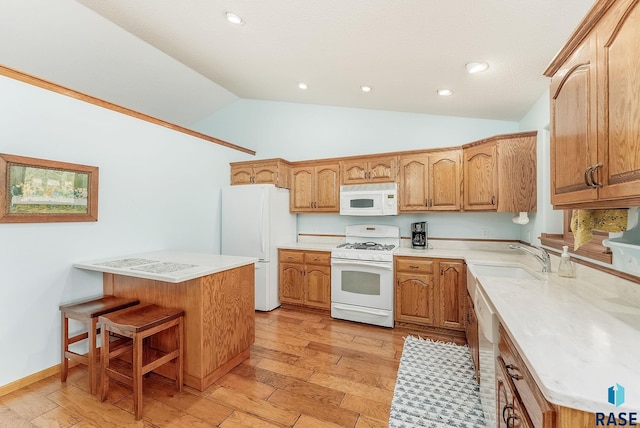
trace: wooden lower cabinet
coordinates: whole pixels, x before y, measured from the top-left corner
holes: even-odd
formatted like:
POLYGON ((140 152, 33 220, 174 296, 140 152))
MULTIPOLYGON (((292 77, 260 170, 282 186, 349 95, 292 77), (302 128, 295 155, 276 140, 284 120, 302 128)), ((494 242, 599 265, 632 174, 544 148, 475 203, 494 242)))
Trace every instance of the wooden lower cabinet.
POLYGON ((517 426, 543 428, 555 427, 555 411, 551 404, 546 400, 504 328, 500 325, 499 330, 500 337, 499 342, 499 350, 500 354, 496 362, 496 370, 498 394, 498 410, 497 419, 501 422, 500 426, 508 427, 517 426), (503 414, 513 412, 511 425, 508 417, 504 418, 503 414), (503 397, 514 397, 509 401, 503 397), (521 425, 515 424, 517 418, 521 425), (500 384, 501 379, 504 385, 500 384))
POLYGON ((499 428, 511 428, 515 427, 530 428, 534 427, 530 420, 526 411, 517 395, 511 377, 508 375, 505 363, 500 356, 497 360, 496 375, 497 411, 496 426, 499 428))
POLYGON ((395 261, 395 316, 396 321, 441 328, 449 330, 464 330, 464 303, 462 291, 466 290, 466 272, 463 260, 434 259, 419 257, 396 256, 395 261))
POLYGON ((497 426, 507 428, 515 427, 534 428, 591 428, 598 425, 596 421, 596 414, 554 404, 547 401, 509 335, 501 324, 499 330, 499 354, 495 365, 497 398, 496 415, 497 426))
POLYGON ((331 302, 331 277, 330 252, 293 250, 279 250, 279 299, 281 303, 299 305, 321 309, 329 309, 331 302))
POLYGON ((479 382, 479 341, 478 322, 475 311, 473 301, 468 292, 466 293, 465 310, 465 331, 468 345, 472 358, 475 373, 476 381, 479 382))

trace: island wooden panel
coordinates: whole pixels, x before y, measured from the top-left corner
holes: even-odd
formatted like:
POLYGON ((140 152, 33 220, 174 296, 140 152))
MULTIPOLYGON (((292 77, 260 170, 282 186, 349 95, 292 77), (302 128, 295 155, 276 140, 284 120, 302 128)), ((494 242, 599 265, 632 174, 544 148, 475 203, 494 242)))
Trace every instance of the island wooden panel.
MULTIPOLYGON (((255 338, 254 283, 254 265, 247 265, 179 283, 172 283, 107 273, 103 273, 103 290, 105 294, 126 297, 135 297, 145 303, 152 303, 167 307, 178 307, 185 311, 184 383, 202 391, 234 367, 249 357, 249 349, 255 338)), ((164 342, 162 338, 153 345, 162 348, 164 342)))

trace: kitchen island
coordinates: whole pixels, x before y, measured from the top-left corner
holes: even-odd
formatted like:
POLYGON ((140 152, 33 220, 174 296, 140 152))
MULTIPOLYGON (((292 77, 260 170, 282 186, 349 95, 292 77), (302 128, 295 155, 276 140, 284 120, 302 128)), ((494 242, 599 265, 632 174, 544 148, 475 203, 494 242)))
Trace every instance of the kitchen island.
MULTIPOLYGON (((185 311, 184 350, 184 384, 202 391, 223 375, 249 357, 250 346, 255 340, 254 307, 254 258, 171 251, 159 251, 93 260, 75 263, 74 267, 103 273, 103 293, 116 296, 138 298, 141 302, 180 308, 185 311)), ((159 349, 166 349, 172 341, 170 337, 159 335, 152 345, 159 349)), ((158 372, 171 378, 173 369, 169 367, 163 371, 161 366, 158 372)))

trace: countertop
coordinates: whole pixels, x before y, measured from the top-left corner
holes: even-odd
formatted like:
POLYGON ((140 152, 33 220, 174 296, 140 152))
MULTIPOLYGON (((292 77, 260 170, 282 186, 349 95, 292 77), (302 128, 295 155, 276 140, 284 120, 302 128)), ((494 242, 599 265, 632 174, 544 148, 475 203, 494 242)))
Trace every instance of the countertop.
MULTIPOLYGON (((576 264, 576 278, 562 278, 556 274, 559 258, 552 253, 552 273, 542 275, 540 263, 527 253, 508 249, 508 243, 435 242, 436 249, 418 250, 402 246, 396 250, 395 256, 403 256, 464 259, 466 263, 519 265, 539 274, 542 280, 531 280, 478 276, 479 285, 493 306, 501 323, 509 334, 544 396, 551 403, 588 412, 640 412, 640 295, 640 285, 583 265, 576 264), (625 387, 625 403, 617 408, 607 402, 608 388, 618 383, 625 387)), ((288 245, 287 248, 328 251, 332 248, 326 244, 301 243, 288 245)))
POLYGON ((104 258, 79 262, 72 264, 76 268, 149 279, 173 283, 177 283, 254 263, 259 259, 247 257, 231 256, 202 253, 175 251, 157 251, 104 258))
POLYGON ((479 287, 483 290, 496 311, 498 318, 513 340, 520 354, 547 400, 552 403, 589 412, 601 412, 640 411, 640 361, 638 357, 640 349, 640 307, 635 296, 625 294, 624 290, 617 291, 602 284, 599 288, 579 279, 559 278, 554 272, 540 280, 518 279, 478 276, 479 287), (607 402, 607 389, 617 383, 626 387, 626 403, 617 408, 607 402))

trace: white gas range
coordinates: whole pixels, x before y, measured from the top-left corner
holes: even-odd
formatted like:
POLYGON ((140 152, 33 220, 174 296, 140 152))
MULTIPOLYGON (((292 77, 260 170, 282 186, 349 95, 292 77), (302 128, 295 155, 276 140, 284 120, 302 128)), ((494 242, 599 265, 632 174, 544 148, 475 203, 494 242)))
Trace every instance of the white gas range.
POLYGON ((354 225, 346 227, 346 242, 331 250, 331 290, 332 296, 331 317, 389 327, 393 327, 394 323, 393 310, 394 306, 393 291, 393 254, 400 244, 399 228, 395 226, 379 225, 354 225))

